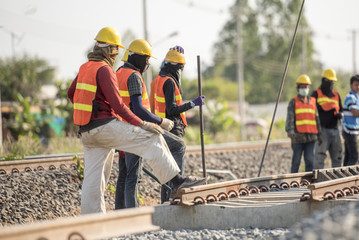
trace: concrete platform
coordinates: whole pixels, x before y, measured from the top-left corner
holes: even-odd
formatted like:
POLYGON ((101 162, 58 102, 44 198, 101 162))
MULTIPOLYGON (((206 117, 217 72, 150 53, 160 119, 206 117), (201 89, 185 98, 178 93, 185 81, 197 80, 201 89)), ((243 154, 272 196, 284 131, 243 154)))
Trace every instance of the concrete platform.
POLYGON ((309 189, 297 189, 275 192, 270 192, 257 194, 214 203, 209 203, 204 205, 188 206, 171 205, 167 204, 156 206, 152 218, 153 224, 168 230, 191 229, 218 229, 241 228, 252 227, 272 229, 275 228, 288 228, 305 217, 309 217, 316 211, 321 211, 348 204, 354 201, 359 201, 359 196, 356 195, 336 200, 331 200, 319 202, 311 201, 306 201, 302 202, 299 200, 301 195, 309 189))

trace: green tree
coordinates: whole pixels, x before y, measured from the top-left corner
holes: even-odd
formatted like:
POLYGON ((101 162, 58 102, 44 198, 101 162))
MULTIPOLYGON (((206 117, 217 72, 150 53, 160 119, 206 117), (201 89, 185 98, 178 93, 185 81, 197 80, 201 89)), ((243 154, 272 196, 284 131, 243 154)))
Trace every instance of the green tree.
MULTIPOLYGON (((246 101, 250 103, 263 103, 275 100, 277 96, 296 22, 301 4, 300 0, 287 1, 285 0, 258 0, 254 2, 246 0, 237 0, 232 8, 231 17, 222 30, 220 34, 220 40, 215 44, 214 65, 206 69, 205 74, 206 79, 220 77, 224 78, 229 82, 236 82, 236 78, 237 58, 236 54, 237 42, 237 21, 238 7, 241 7, 241 12, 243 51, 245 94, 246 101)), ((320 70, 320 64, 313 59, 314 48, 310 36, 310 29, 303 13, 300 25, 304 28, 299 29, 294 47, 285 85, 281 100, 288 100, 295 95, 295 88, 293 87, 296 79, 301 73, 301 43, 303 37, 307 47, 306 61, 308 70, 306 74, 313 75, 317 75, 320 70)))
POLYGON ((12 58, 4 59, 0 58, 0 73, 1 95, 2 101, 16 101, 17 94, 21 94, 25 98, 30 97, 34 100, 36 95, 39 91, 42 85, 47 84, 53 82, 54 78, 55 69, 53 67, 49 66, 46 60, 35 57, 30 57, 25 55, 21 58, 12 58))

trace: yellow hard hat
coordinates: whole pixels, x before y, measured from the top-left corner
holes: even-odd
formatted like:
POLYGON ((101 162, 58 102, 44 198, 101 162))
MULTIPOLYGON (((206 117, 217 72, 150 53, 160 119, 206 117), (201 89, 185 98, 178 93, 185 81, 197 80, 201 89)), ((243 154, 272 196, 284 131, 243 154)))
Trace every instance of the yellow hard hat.
POLYGON ((176 50, 172 49, 170 49, 166 55, 165 59, 163 60, 166 62, 179 63, 185 65, 185 58, 184 54, 181 53, 176 50))
POLYGON ((143 39, 137 39, 132 42, 126 52, 124 58, 127 62, 128 53, 131 52, 149 56, 154 58, 157 59, 153 56, 152 55, 152 48, 151 44, 147 41, 143 39), (127 57, 126 55, 127 52, 127 57))
POLYGON ((332 69, 328 69, 324 71, 322 75, 322 77, 323 77, 329 80, 333 81, 337 81, 337 79, 336 72, 332 69))
POLYGON ((124 62, 128 61, 128 55, 129 51, 128 48, 125 52, 125 53, 122 59, 120 60, 124 62))
POLYGON ((299 76, 297 80, 296 79, 296 84, 306 84, 311 85, 311 81, 309 77, 309 76, 306 75, 306 74, 302 74, 304 75, 299 76))
POLYGON ((117 30, 111 27, 103 27, 98 33, 94 40, 101 42, 104 42, 109 44, 116 45, 120 48, 124 48, 124 47, 121 42, 120 35, 117 30))

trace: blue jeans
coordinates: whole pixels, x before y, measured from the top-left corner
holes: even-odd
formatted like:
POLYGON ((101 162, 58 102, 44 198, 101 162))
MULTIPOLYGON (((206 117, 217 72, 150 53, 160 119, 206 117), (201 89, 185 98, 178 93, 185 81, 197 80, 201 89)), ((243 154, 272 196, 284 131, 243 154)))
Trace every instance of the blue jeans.
POLYGON ((321 132, 321 137, 322 141, 321 145, 317 144, 316 143, 315 150, 315 161, 314 168, 317 169, 323 169, 324 167, 324 162, 327 156, 326 152, 329 151, 330 156, 331 160, 332 168, 339 167, 341 167, 342 161, 342 146, 340 134, 338 129, 329 129, 322 127, 321 132))
MULTIPOLYGON (((185 143, 183 139, 177 136, 172 133, 168 132, 168 135, 167 133, 163 135, 164 138, 177 164, 181 171, 180 173, 183 177, 184 176, 185 168, 185 155, 186 147, 185 143)), ((161 190, 161 203, 163 203, 169 200, 171 193, 172 192, 168 190, 164 187, 162 187, 161 190)), ((171 187, 173 187, 172 183, 168 182, 167 184, 171 187)))
POLYGON ((304 152, 305 171, 307 172, 313 170, 314 158, 314 150, 315 142, 313 141, 314 142, 302 143, 292 143, 291 147, 292 147, 293 152, 292 159, 291 173, 297 173, 300 165, 303 152, 304 152))
POLYGON ((140 182, 141 178, 142 158, 136 155, 129 153, 125 152, 125 159, 119 157, 119 173, 116 188, 115 205, 115 209, 132 208, 139 206, 137 194, 138 194, 138 183, 140 182))
POLYGON ((119 156, 119 173, 116 187, 115 198, 115 209, 124 209, 125 207, 125 201, 124 196, 125 188, 125 184, 127 172, 126 168, 125 159, 124 157, 119 156))
POLYGON ((344 131, 342 131, 342 133, 344 140, 345 151, 344 160, 344 166, 349 166, 357 164, 358 160, 358 154, 357 135, 353 135, 348 133, 344 131))
MULTIPOLYGON (((138 156, 125 152, 125 161, 121 161, 119 158, 119 174, 116 188, 115 209, 138 207, 138 186, 139 180, 141 176, 142 164, 142 159, 138 156)), ((186 146, 184 140, 171 133, 165 130, 163 136, 167 144, 170 151, 181 171, 180 173, 183 174, 184 172, 185 160, 184 155, 185 157, 186 146)), ((164 189, 162 189, 161 194, 161 202, 169 199, 170 194, 164 189)))

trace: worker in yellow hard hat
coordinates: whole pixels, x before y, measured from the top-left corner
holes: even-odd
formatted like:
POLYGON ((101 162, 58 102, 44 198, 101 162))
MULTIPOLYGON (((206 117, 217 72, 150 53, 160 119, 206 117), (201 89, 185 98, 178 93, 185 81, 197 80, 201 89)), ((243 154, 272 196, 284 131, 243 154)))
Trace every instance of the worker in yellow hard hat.
MULTIPOLYGON (((164 131, 163 136, 177 164, 181 168, 185 153, 186 146, 184 140, 177 136, 169 132, 173 127, 173 121, 163 116, 158 116, 150 112, 150 105, 146 88, 142 75, 147 69, 149 65, 149 58, 153 57, 152 52, 152 46, 146 40, 138 39, 132 42, 126 51, 123 59, 124 65, 119 68, 116 73, 121 97, 126 105, 136 116, 145 121, 157 124, 162 127, 164 131)), ((130 152, 125 152, 125 159, 120 159, 119 164, 119 169, 123 169, 119 173, 116 190, 115 209, 139 207, 138 196, 138 183, 141 175, 142 165, 142 161, 141 157, 130 152)), ((204 183, 204 179, 203 178, 186 183, 187 188, 194 184, 204 183)))
POLYGON ((314 164, 314 152, 315 142, 319 139, 320 142, 320 128, 318 115, 316 105, 316 101, 314 97, 310 97, 309 93, 311 82, 310 78, 304 74, 299 76, 296 82, 297 96, 290 100, 287 110, 286 127, 286 131, 291 140, 291 145, 293 153, 292 158, 291 173, 298 173, 302 156, 304 153, 305 171, 312 171, 314 164))
POLYGON ((147 160, 158 180, 162 183, 170 181, 179 187, 187 180, 178 174, 180 170, 162 136, 163 131, 161 127, 153 123, 143 121, 130 111, 123 101, 119 93, 117 80, 112 66, 118 54, 118 48, 123 47, 117 30, 111 27, 102 28, 95 38, 96 42, 92 52, 88 56, 88 61, 81 66, 77 75, 68 90, 68 96, 74 107, 74 124, 79 126, 79 132, 84 148, 84 180, 82 185, 81 206, 81 214, 106 212, 104 193, 110 175, 115 149, 119 149, 135 153, 147 160), (119 116, 127 122, 120 121, 119 116))
MULTIPOLYGON (((200 96, 187 103, 183 103, 182 97, 181 76, 183 70, 186 63, 183 47, 177 45, 169 49, 164 59, 159 73, 155 79, 151 82, 151 97, 150 95, 151 111, 158 116, 168 118, 174 122, 174 126, 170 132, 181 138, 184 136, 187 123, 185 112, 197 106, 205 104, 205 96, 200 96)), ((162 187, 161 196, 161 201, 162 203, 168 200, 170 196, 170 192, 163 188, 162 187)), ((182 175, 184 172, 185 164, 183 160, 179 165, 182 175)))
POLYGON ((331 160, 331 167, 340 167, 342 164, 343 153, 340 133, 338 127, 343 117, 343 110, 340 96, 338 92, 333 89, 335 81, 338 81, 335 70, 331 69, 326 69, 322 74, 321 85, 317 90, 313 91, 312 96, 316 99, 320 122, 321 128, 321 137, 322 143, 317 145, 315 149, 315 160, 314 169, 320 169, 324 168, 324 162, 327 155, 327 151, 329 151, 331 160))

